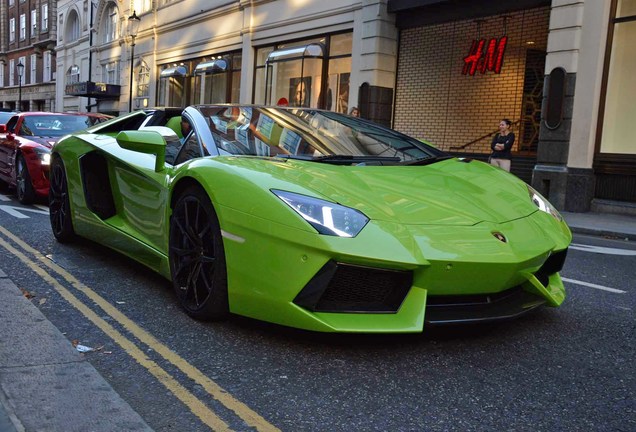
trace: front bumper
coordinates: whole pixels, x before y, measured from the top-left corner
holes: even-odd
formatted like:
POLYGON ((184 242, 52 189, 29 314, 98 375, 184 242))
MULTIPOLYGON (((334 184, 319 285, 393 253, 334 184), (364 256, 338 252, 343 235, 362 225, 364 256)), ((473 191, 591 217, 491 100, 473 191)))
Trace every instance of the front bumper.
POLYGON ((571 237, 568 227, 545 213, 537 212, 527 217, 501 224, 483 223, 473 226, 406 226, 385 222, 372 222, 354 239, 332 237, 296 230, 241 214, 233 214, 233 222, 223 224, 233 235, 224 239, 227 257, 230 307, 233 312, 276 323, 315 331, 362 332, 421 332, 425 324, 442 324, 487 321, 513 318, 543 305, 559 306, 565 298, 565 291, 559 275, 571 237), (343 268, 369 268, 368 276, 355 277, 355 272, 347 275, 348 279, 333 281, 337 272, 324 269, 335 264, 343 268), (386 302, 382 303, 375 280, 396 290, 387 293, 386 302), (399 281, 393 284, 378 276, 382 271, 395 275, 399 281), (493 233, 505 233, 506 242, 498 241, 493 233), (365 298, 365 284, 373 296, 365 298), (249 263, 250 271, 246 271, 244 263, 249 263))

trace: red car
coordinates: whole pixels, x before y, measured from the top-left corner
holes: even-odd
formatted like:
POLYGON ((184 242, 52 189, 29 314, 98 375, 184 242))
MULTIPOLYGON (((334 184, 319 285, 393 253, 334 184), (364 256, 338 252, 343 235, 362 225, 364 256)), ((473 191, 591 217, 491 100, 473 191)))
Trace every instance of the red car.
POLYGON ((112 118, 108 115, 96 113, 62 113, 40 112, 24 112, 13 115, 5 124, 0 124, 0 181, 7 183, 11 187, 15 187, 18 200, 25 205, 31 203, 38 197, 48 197, 49 185, 48 177, 50 158, 50 150, 53 144, 63 136, 86 128, 112 118))

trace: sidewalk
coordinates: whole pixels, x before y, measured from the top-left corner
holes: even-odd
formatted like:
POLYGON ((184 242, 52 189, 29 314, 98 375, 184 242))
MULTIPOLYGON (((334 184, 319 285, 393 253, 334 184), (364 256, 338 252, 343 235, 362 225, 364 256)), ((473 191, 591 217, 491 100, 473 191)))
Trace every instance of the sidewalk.
POLYGON ((636 216, 604 213, 577 213, 561 212, 561 213, 573 233, 586 234, 600 236, 615 237, 619 239, 627 239, 636 241, 636 216))
POLYGON ((65 432, 153 431, 142 418, 126 403, 83 356, 74 349, 69 340, 26 298, 15 284, 0 269, 0 432, 40 431, 65 432))
MULTIPOLYGON (((44 317, 37 307, 24 297, 16 285, 0 269, 0 432, 47 431, 57 432, 88 431, 96 432, 129 431, 151 431, 148 425, 114 390, 92 366, 72 346, 68 339, 44 317)), ((561 213, 574 233, 613 237, 636 241, 636 216, 592 213, 570 213, 561 213)))

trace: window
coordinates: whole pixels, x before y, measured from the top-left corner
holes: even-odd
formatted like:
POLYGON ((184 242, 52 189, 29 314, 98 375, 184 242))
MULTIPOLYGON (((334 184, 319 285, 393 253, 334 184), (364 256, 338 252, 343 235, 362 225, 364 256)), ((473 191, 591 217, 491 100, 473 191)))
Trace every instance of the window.
POLYGON ((26 81, 27 65, 26 61, 26 57, 23 56, 18 58, 18 64, 20 64, 24 65, 24 66, 22 73, 22 77, 18 76, 19 84, 24 85, 26 81))
POLYGON ((139 66, 137 78, 137 97, 142 98, 147 98, 149 95, 150 70, 150 68, 146 62, 142 61, 139 66))
POLYGON ((114 4, 110 4, 107 9, 105 13, 105 19, 103 35, 103 42, 106 43, 114 41, 118 38, 118 12, 116 7, 114 4))
POLYGON ((253 103, 278 104, 287 104, 291 106, 322 108, 347 114, 349 97, 349 80, 351 72, 352 32, 348 32, 295 42, 257 48, 253 103))
POLYGON ((31 37, 35 37, 37 33, 37 13, 35 9, 31 10, 31 18, 30 22, 31 26, 31 37))
POLYGON ((48 4, 43 4, 41 7, 41 31, 48 31, 48 4))
POLYGON ((4 87, 4 71, 5 69, 4 64, 0 64, 0 87, 4 87))
POLYGON ((9 23, 9 40, 10 42, 14 42, 15 41, 16 33, 16 22, 15 18, 10 18, 9 23))
POLYGON ((135 0, 134 5, 134 11, 138 12, 140 14, 144 13, 149 12, 152 10, 152 0, 135 0))
POLYGON ((77 65, 73 65, 67 70, 66 79, 66 84, 70 84, 77 83, 80 81, 80 70, 78 66, 77 65))
POLYGON ((33 53, 30 57, 30 73, 29 77, 30 77, 29 83, 32 84, 36 84, 37 70, 37 55, 33 53))
POLYGON ((194 102, 203 104, 214 103, 239 103, 241 63, 241 53, 230 53, 210 60, 205 59, 196 66, 194 72, 195 79, 194 94, 194 102))
POLYGON ((52 63, 51 65, 52 58, 51 51, 45 51, 43 54, 43 77, 42 81, 45 82, 50 82, 52 78, 52 63))
POLYGON ((159 82, 159 90, 157 98, 159 106, 172 106, 179 107, 186 106, 186 86, 188 79, 188 67, 182 64, 180 65, 165 65, 160 73, 159 82))
POLYGON ((14 59, 9 60, 9 86, 13 86, 16 85, 15 81, 16 63, 14 59))
POLYGON ((26 16, 25 14, 21 14, 20 17, 20 40, 24 40, 26 37, 26 16))
POLYGON ((77 41, 80 37, 80 25, 79 18, 76 11, 72 10, 68 17, 66 29, 66 42, 72 42, 77 41))
POLYGON ((633 129, 632 125, 636 110, 633 102, 636 98, 636 83, 631 75, 636 67, 636 46, 633 42, 636 38, 636 3, 629 0, 618 0, 616 18, 613 22, 613 34, 609 65, 607 73, 607 86, 602 124, 602 134, 600 146, 601 153, 636 155, 636 145, 633 138, 633 129))
POLYGON ((120 71, 120 61, 111 62, 106 64, 104 68, 105 73, 104 80, 107 84, 112 84, 119 85, 120 71))

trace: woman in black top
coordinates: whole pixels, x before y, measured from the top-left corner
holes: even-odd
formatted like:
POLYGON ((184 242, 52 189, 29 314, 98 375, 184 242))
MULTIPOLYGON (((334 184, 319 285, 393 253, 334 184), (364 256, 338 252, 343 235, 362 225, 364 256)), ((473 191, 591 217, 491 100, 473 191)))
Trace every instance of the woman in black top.
POLYGON ((514 143, 515 137, 514 133, 511 132, 511 121, 508 119, 503 119, 499 125, 500 132, 495 135, 491 144, 492 153, 490 157, 490 164, 501 168, 509 172, 511 164, 511 150, 514 143))

